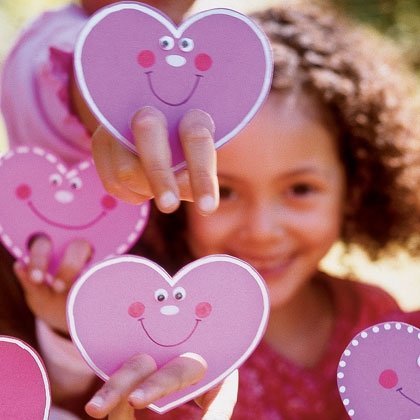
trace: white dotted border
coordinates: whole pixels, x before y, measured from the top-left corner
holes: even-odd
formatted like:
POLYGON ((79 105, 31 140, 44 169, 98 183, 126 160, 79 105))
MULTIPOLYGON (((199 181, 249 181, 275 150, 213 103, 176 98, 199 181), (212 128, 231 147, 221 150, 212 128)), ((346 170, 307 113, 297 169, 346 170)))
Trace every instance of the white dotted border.
MULTIPOLYGON (((86 160, 79 163, 69 170, 67 168, 63 163, 59 162, 58 158, 52 154, 39 147, 33 147, 21 146, 7 152, 2 156, 0 158, 0 168, 8 160, 9 160, 18 154, 25 154, 32 153, 38 156, 43 157, 49 162, 54 165, 59 172, 68 179, 72 178, 93 165, 93 160, 86 160)), ((150 207, 147 203, 140 206, 140 217, 133 230, 127 237, 124 242, 119 245, 115 251, 115 254, 111 254, 105 257, 105 259, 125 253, 136 241, 148 221, 148 218, 150 207)), ((28 257, 24 256, 24 252, 19 246, 15 245, 10 237, 5 231, 4 227, 0 224, 0 238, 3 243, 16 258, 21 259, 26 263, 28 263, 28 257)))
POLYGON ((372 333, 377 334, 381 332, 381 328, 384 331, 391 331, 393 327, 397 330, 402 330, 405 328, 410 335, 417 331, 417 337, 420 341, 420 330, 409 324, 401 322, 392 321, 374 325, 374 326, 364 330, 356 336, 352 340, 343 353, 338 365, 337 376, 337 383, 338 389, 341 395, 342 402, 349 416, 352 417, 356 414, 354 408, 352 408, 350 399, 346 395, 347 387, 340 382, 345 378, 345 369, 347 365, 346 359, 350 358, 352 353, 352 349, 356 347, 372 333))

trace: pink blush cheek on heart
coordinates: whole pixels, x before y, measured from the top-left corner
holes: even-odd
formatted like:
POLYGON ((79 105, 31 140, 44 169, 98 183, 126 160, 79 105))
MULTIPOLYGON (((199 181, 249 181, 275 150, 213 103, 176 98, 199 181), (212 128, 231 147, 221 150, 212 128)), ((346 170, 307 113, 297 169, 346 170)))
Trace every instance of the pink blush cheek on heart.
POLYGON ((128 313, 131 317, 136 318, 138 318, 143 315, 143 314, 145 310, 145 305, 140 302, 135 302, 131 304, 128 309, 128 313))
POLYGON ((138 54, 137 59, 138 63, 141 67, 148 68, 154 65, 155 61, 155 57, 154 53, 150 50, 143 50, 138 54))
POLYGON ((32 193, 31 188, 26 184, 20 184, 16 189, 16 195, 18 199, 24 200, 28 199, 31 195, 32 193))
POLYGON ((106 195, 102 198, 101 203, 104 209, 108 210, 112 210, 113 209, 117 206, 117 202, 114 198, 109 195, 106 195))
POLYGON ((212 59, 208 54, 203 53, 199 54, 195 57, 195 64, 196 68, 200 71, 206 71, 210 69, 212 65, 212 59))
POLYGON ((202 302, 196 305, 195 311, 196 315, 200 318, 205 318, 207 317, 211 314, 212 308, 211 304, 207 302, 202 302))
POLYGON ((382 371, 380 375, 378 380, 380 385, 385 388, 388 389, 394 388, 398 383, 398 377, 397 373, 393 370, 389 369, 382 371))

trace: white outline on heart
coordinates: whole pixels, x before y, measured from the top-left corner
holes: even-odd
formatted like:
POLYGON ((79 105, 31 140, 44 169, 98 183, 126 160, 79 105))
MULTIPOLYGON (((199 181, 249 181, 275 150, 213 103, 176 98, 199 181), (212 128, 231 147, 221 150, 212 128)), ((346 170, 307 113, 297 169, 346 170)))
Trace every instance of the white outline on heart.
MULTIPOLYGON (((39 147, 32 147, 22 146, 9 151, 0 157, 0 167, 3 166, 6 161, 9 160, 18 154, 23 154, 32 153, 38 156, 43 157, 50 163, 55 166, 55 169, 68 179, 72 178, 93 165, 93 160, 87 160, 80 162, 73 167, 67 168, 64 164, 60 163, 58 158, 52 154, 39 147)), ((143 204, 140 211, 138 220, 134 228, 126 238, 125 241, 120 243, 115 250, 114 253, 104 257, 107 258, 114 256, 115 254, 120 255, 127 251, 135 242, 139 237, 139 232, 143 231, 145 226, 148 221, 148 215, 151 207, 143 204)), ((15 246, 5 227, 0 222, 0 236, 1 240, 6 247, 15 257, 20 259, 24 256, 23 261, 27 264, 29 261, 28 257, 20 247, 15 246)))
MULTIPOLYGON (((178 27, 174 25, 171 21, 152 7, 136 4, 122 2, 115 5, 105 7, 93 15, 81 31, 77 40, 74 53, 74 64, 76 80, 83 95, 89 107, 101 123, 106 127, 109 132, 131 150, 137 154, 137 151, 134 145, 119 133, 102 113, 97 106, 91 95, 84 76, 82 62, 82 53, 85 41, 92 29, 103 19, 107 16, 116 12, 127 9, 140 11, 155 19, 168 29, 176 39, 180 39, 186 29, 196 22, 208 16, 220 14, 225 15, 232 16, 246 23, 252 28, 260 42, 264 53, 266 70, 265 71, 265 76, 260 93, 255 103, 240 123, 232 130, 223 137, 215 142, 215 147, 218 148, 235 136, 245 127, 254 116, 264 102, 267 94, 270 90, 273 70, 271 46, 269 41, 265 34, 253 20, 238 12, 227 8, 220 8, 203 11, 189 17, 178 27)), ((182 162, 172 168, 176 170, 180 169, 186 166, 186 162, 182 162)))
MULTIPOLYGON (((51 397, 49 381, 47 374, 46 369, 40 357, 33 348, 21 340, 10 336, 0 335, 0 342, 5 342, 14 344, 18 346, 24 350, 28 352, 35 361, 40 371, 42 378, 45 391, 45 406, 44 411, 43 420, 48 420, 51 407, 51 397)), ((4 378, 1 379, 4 380, 4 378)))
POLYGON ((90 268, 80 276, 71 289, 67 301, 67 316, 69 331, 73 341, 84 359, 87 363, 103 380, 107 381, 109 377, 106 373, 99 369, 87 353, 78 335, 73 314, 76 299, 79 291, 85 282, 97 271, 108 266, 127 262, 145 265, 156 271, 172 287, 188 273, 198 267, 209 263, 218 262, 227 262, 238 265, 244 269, 253 277, 260 289, 263 303, 263 310, 259 326, 254 338, 245 352, 234 364, 212 381, 190 393, 161 407, 151 404, 148 407, 157 412, 162 414, 184 403, 193 399, 215 386, 241 365, 250 356, 257 346, 262 338, 265 331, 269 315, 269 295, 264 281, 255 269, 247 263, 237 258, 227 255, 212 255, 201 258, 181 268, 174 276, 170 276, 161 266, 143 257, 131 255, 124 255, 100 262, 90 268))
MULTIPOLYGON (((391 321, 373 325, 370 327, 366 328, 353 338, 342 354, 338 365, 337 376, 337 385, 341 399, 349 417, 353 417, 356 413, 354 409, 349 407, 352 405, 350 399, 345 397, 345 393, 347 390, 347 386, 341 383, 341 382, 345 376, 344 370, 347 364, 345 359, 351 358, 351 348, 359 346, 361 341, 362 340, 367 339, 370 333, 377 334, 381 332, 381 327, 385 332, 390 331, 394 328, 400 331, 404 326, 406 329, 408 334, 416 333, 420 342, 420 330, 412 325, 402 322, 391 321)), ((420 419, 410 419, 413 420, 420 420, 420 419)))

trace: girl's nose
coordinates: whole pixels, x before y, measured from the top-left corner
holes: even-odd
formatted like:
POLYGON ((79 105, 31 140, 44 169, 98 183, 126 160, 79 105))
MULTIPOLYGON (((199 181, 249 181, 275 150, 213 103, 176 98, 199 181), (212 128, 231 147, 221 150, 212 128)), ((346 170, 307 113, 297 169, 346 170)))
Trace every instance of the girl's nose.
POLYGON ((248 237, 258 240, 264 241, 277 238, 283 236, 285 228, 283 219, 280 210, 272 202, 264 203, 260 202, 243 211, 247 214, 245 223, 244 232, 247 232, 248 237))

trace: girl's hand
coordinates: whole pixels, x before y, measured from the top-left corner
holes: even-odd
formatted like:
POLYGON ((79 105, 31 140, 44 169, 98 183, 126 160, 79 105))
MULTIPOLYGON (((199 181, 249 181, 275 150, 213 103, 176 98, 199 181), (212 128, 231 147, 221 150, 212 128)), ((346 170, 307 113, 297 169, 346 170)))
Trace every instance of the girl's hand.
MULTIPOLYGON (((127 362, 116 372, 110 378, 86 405, 86 411, 91 417, 102 418, 108 415, 110 420, 117 420, 121 419, 128 420, 134 419, 134 409, 143 409, 160 398, 196 383, 202 379, 207 369, 207 364, 198 354, 187 353, 172 360, 158 370, 153 359, 149 356, 144 354, 136 355, 127 362)), ((197 404, 203 409, 203 419, 210 420, 226 420, 230 418, 236 401, 238 382, 238 375, 236 370, 221 384, 196 399, 197 404)))
POLYGON ((35 238, 31 244, 29 252, 29 262, 26 267, 21 261, 15 261, 14 270, 16 275, 24 291, 27 304, 36 317, 42 320, 54 330, 67 334, 68 332, 66 317, 66 303, 68 291, 76 278, 89 260, 92 252, 90 244, 83 240, 74 240, 68 246, 61 262, 54 277, 50 275, 47 271, 52 252, 52 242, 45 236, 40 235, 35 238))
POLYGON ((216 210, 219 200, 217 175, 216 170, 216 153, 213 140, 214 124, 210 116, 205 112, 198 110, 190 110, 182 118, 179 125, 179 132, 188 168, 175 174, 171 167, 171 155, 168 138, 166 119, 163 113, 152 107, 144 107, 136 113, 132 120, 132 130, 139 155, 134 154, 112 137, 103 127, 98 127, 93 136, 92 151, 98 173, 105 187, 109 193, 122 200, 133 203, 138 203, 154 197, 158 208, 163 212, 168 213, 177 209, 181 200, 194 201, 197 205, 198 211, 203 214, 208 214, 216 210))

